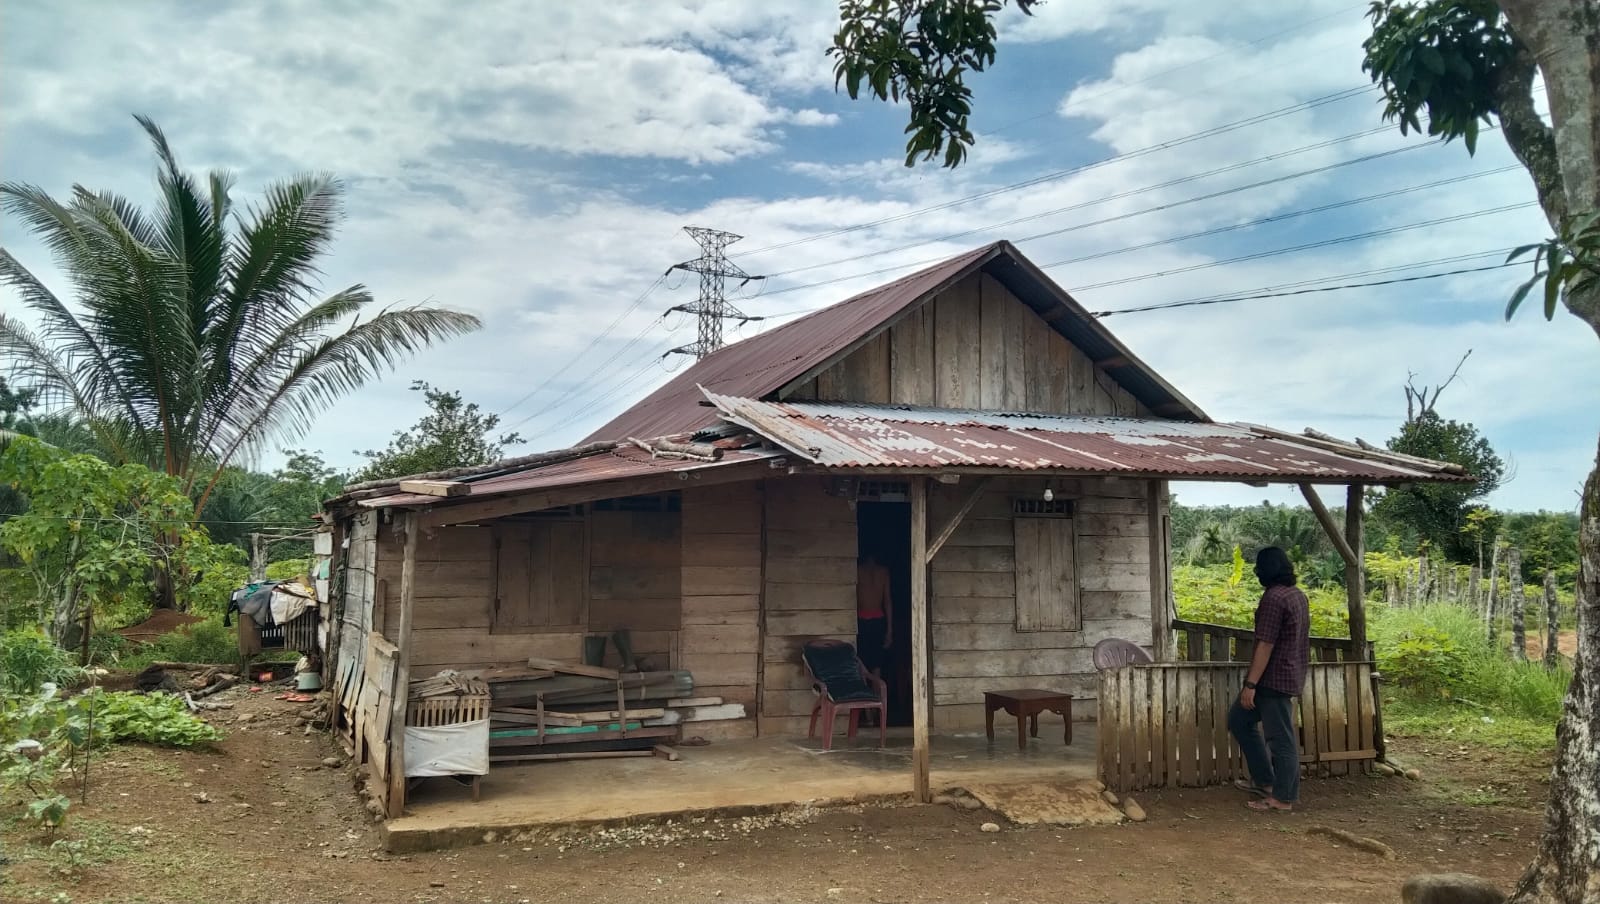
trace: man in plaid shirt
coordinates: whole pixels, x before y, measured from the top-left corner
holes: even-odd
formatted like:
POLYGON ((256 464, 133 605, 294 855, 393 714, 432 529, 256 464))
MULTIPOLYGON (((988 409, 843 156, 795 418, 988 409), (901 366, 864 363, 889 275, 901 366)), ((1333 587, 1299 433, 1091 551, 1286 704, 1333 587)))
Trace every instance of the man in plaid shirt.
POLYGON ((1228 718, 1229 730, 1238 741, 1252 780, 1235 782, 1240 787, 1262 797, 1247 804, 1259 811, 1291 811, 1298 798, 1299 758, 1293 714, 1294 699, 1302 693, 1309 661, 1309 601, 1299 588, 1292 564, 1283 549, 1267 546, 1256 555, 1255 572, 1264 590, 1255 615, 1255 644, 1244 687, 1228 718))

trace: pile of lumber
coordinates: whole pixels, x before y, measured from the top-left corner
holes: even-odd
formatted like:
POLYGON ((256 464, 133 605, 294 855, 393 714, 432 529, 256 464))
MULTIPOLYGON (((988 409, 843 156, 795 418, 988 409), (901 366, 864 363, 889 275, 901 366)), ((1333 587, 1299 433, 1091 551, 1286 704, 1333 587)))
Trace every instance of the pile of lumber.
POLYGON ((409 690, 409 700, 418 700, 428 698, 452 696, 482 696, 490 693, 488 683, 477 675, 446 669, 431 677, 411 680, 409 690))
POLYGON ((490 726, 491 762, 505 762, 663 754, 662 745, 676 739, 683 723, 745 717, 743 704, 727 704, 719 697, 692 697, 693 677, 686 671, 634 672, 542 659, 530 659, 525 667, 486 669, 473 673, 488 685, 491 697, 490 726))

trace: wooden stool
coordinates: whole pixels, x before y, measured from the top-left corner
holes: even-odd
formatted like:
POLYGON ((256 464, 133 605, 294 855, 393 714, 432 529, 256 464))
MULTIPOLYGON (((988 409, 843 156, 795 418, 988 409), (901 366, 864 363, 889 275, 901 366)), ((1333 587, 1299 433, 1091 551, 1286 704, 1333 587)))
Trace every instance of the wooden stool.
POLYGON ((1038 715, 1047 711, 1062 715, 1065 721, 1064 741, 1070 746, 1072 739, 1072 694, 1038 689, 1013 689, 984 693, 986 737, 990 740, 994 739, 994 712, 1001 708, 1017 719, 1019 749, 1026 749, 1028 734, 1038 737, 1038 715))

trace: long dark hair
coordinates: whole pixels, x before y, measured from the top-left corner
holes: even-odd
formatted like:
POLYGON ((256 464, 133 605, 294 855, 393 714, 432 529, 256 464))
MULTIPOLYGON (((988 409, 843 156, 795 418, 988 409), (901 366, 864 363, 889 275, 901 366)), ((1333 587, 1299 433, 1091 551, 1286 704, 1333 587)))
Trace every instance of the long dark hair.
POLYGON ((1255 574, 1263 587, 1282 586, 1296 586, 1297 580, 1292 561, 1282 548, 1271 546, 1261 549, 1256 555, 1254 568, 1255 574))

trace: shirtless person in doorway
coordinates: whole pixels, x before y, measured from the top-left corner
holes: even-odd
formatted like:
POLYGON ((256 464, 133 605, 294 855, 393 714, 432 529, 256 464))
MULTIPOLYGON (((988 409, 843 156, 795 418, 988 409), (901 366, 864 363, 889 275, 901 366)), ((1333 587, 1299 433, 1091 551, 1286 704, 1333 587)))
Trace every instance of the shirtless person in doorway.
POLYGON ((871 554, 859 556, 857 579, 858 654, 866 668, 875 675, 881 678, 886 652, 892 644, 893 630, 889 570, 877 562, 871 554))

